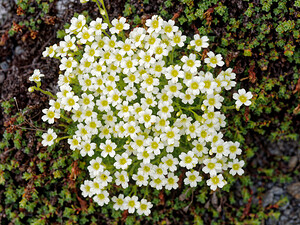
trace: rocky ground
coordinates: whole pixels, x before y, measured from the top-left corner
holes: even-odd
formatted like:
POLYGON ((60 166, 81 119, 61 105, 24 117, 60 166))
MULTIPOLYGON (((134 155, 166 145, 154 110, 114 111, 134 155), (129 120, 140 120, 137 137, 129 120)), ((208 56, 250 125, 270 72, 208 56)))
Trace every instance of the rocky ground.
MULTIPOLYGON (((32 73, 35 68, 41 69, 47 76, 44 84, 46 89, 54 92, 56 88, 56 75, 58 71, 58 61, 47 59, 42 58, 41 54, 45 47, 56 42, 56 31, 62 28, 65 23, 70 20, 74 12, 78 12, 88 8, 90 5, 81 6, 77 0, 60 0, 52 5, 51 11, 56 17, 56 24, 52 26, 48 26, 42 27, 37 39, 24 38, 24 32, 9 38, 6 32, 12 25, 12 21, 16 21, 20 19, 16 14, 16 4, 14 0, 1 0, 0 5, 0 36, 3 36, 0 40, 0 92, 1 100, 7 100, 15 96, 18 107, 23 108, 27 106, 37 106, 36 110, 39 111, 45 107, 45 97, 41 94, 37 93, 33 94, 26 92, 30 85, 28 78, 32 73)), ((279 157, 290 156, 288 162, 282 162, 282 167, 278 168, 286 173, 294 174, 289 183, 280 183, 269 180, 265 180, 258 174, 252 188, 253 194, 252 203, 257 204, 260 200, 265 208, 276 205, 279 200, 286 197, 286 204, 278 208, 281 214, 278 220, 272 219, 268 219, 265 224, 270 225, 300 225, 300 178, 298 173, 297 177, 293 171, 300 171, 300 149, 299 142, 290 142, 266 143, 262 137, 257 145, 267 150, 265 151, 257 152, 257 156, 248 167, 246 173, 251 174, 257 172, 252 169, 252 165, 256 165, 259 168, 271 168, 272 164, 272 160, 276 161, 279 157), (264 187, 266 191, 260 196, 258 195, 260 187, 264 187), (269 152, 266 157, 265 152, 269 152)), ((121 13, 124 5, 124 1, 110 1, 108 7, 111 17, 115 17, 121 13)), ((0 127, 3 127, 4 120, 0 115, 0 127)), ((90 11, 96 15, 98 11, 89 8, 90 11)), ((1 133, 3 132, 3 128, 1 128, 1 133)))

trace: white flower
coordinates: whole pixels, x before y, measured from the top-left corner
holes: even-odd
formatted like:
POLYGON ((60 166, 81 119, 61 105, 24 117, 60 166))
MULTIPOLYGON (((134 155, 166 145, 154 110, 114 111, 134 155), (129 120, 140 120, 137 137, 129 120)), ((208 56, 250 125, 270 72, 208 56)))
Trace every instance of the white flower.
POLYGON ((233 95, 233 99, 237 100, 236 101, 236 107, 239 108, 240 108, 242 104, 246 104, 244 105, 248 106, 252 103, 251 102, 250 100, 253 96, 251 92, 247 92, 247 94, 245 89, 240 89, 239 88, 238 93, 234 93, 233 95))
POLYGON ((72 109, 77 110, 79 109, 80 105, 77 103, 79 99, 80 98, 72 93, 67 93, 65 98, 62 99, 63 109, 67 111, 71 111, 72 109))
POLYGON ((159 45, 161 41, 159 37, 158 39, 158 35, 160 34, 156 33, 151 33, 153 34, 147 35, 145 37, 145 44, 144 49, 146 50, 150 50, 154 47, 152 46, 156 46, 159 45))
POLYGON ((175 46, 178 45, 179 47, 183 47, 184 45, 185 39, 186 41, 186 36, 181 34, 183 33, 179 30, 180 31, 175 32, 172 38, 171 45, 171 46, 175 46))
POLYGON ((115 156, 115 152, 114 149, 116 149, 117 145, 110 140, 106 140, 104 145, 104 143, 101 143, 100 146, 101 151, 102 149, 101 155, 103 158, 107 157, 108 154, 110 157, 114 157, 115 156))
POLYGON ((168 104, 167 102, 163 102, 163 103, 160 102, 158 106, 159 111, 158 111, 157 115, 161 118, 166 119, 171 117, 171 114, 174 110, 173 106, 168 104))
POLYGON ((142 171, 138 171, 138 173, 137 174, 133 174, 132 179, 136 181, 136 183, 139 187, 143 186, 147 186, 148 184, 148 175, 145 175, 142 171))
POLYGON ((202 181, 202 177, 200 175, 199 177, 199 172, 194 170, 195 171, 190 172, 192 171, 187 171, 186 174, 186 178, 184 180, 184 184, 186 185, 190 185, 191 187, 195 187, 197 186, 197 182, 201 182, 202 181))
POLYGON ((161 33, 165 33, 169 38, 172 38, 174 34, 174 33, 178 31, 178 27, 173 25, 175 24, 175 21, 174 20, 169 20, 168 22, 164 21, 163 22, 163 26, 162 24, 163 28, 162 30, 163 32, 161 33))
POLYGON ((137 97, 136 92, 137 94, 137 89, 134 87, 130 87, 129 85, 125 87, 124 90, 121 91, 122 96, 126 97, 126 101, 132 101, 136 99, 137 97))
POLYGON ((221 164, 219 163, 217 163, 217 159, 216 158, 212 158, 210 159, 206 159, 202 162, 205 164, 205 167, 202 168, 202 171, 205 173, 209 173, 211 177, 214 176, 216 176, 217 172, 215 171, 220 170, 221 170, 221 164))
POLYGON ((45 51, 42 52, 43 57, 47 57, 48 56, 52 58, 52 56, 53 58, 55 54, 54 47, 52 46, 48 46, 50 47, 46 47, 45 51))
POLYGON ((139 50, 138 56, 140 57, 139 62, 139 64, 144 66, 145 68, 149 68, 150 66, 156 62, 156 61, 152 56, 151 52, 146 52, 142 50, 140 52, 139 50))
POLYGON ((86 23, 86 19, 83 15, 79 15, 78 18, 73 17, 71 20, 71 26, 69 28, 70 31, 75 32, 73 31, 80 32, 82 28, 83 28, 86 23))
POLYGON ((99 57, 100 56, 100 52, 101 51, 97 50, 98 46, 97 43, 93 43, 91 46, 87 45, 86 44, 85 50, 85 54, 84 52, 83 56, 86 60, 90 62, 94 62, 95 61, 95 57, 99 57))
POLYGON ((100 172, 100 174, 95 177, 99 179, 100 179, 103 187, 106 187, 108 184, 109 183, 112 181, 112 177, 110 176, 110 172, 107 170, 102 171, 104 172, 100 172))
POLYGON ((208 72, 206 74, 205 72, 205 76, 203 72, 204 78, 203 76, 201 80, 204 84, 204 85, 202 89, 201 88, 202 93, 207 93, 208 95, 212 95, 214 92, 217 86, 217 83, 216 83, 212 73, 208 72))
POLYGON ((240 143, 238 142, 230 142, 232 141, 228 142, 229 158, 231 159, 235 159, 236 157, 236 155, 240 155, 242 151, 239 147, 240 145, 240 143))
POLYGON ((163 167, 170 170, 171 172, 175 172, 177 168, 177 166, 179 162, 177 158, 173 158, 175 157, 171 154, 168 154, 162 158, 161 161, 163 162, 162 167, 163 167))
POLYGON ((163 177, 156 177, 158 178, 153 178, 150 183, 150 186, 157 189, 157 190, 161 190, 164 185, 165 185, 166 179, 163 177))
POLYGON ((152 153, 149 149, 145 149, 142 151, 137 153, 137 159, 139 160, 143 160, 143 163, 148 164, 146 163, 150 163, 151 160, 154 159, 155 155, 154 157, 153 151, 152 153))
POLYGON ((206 146, 205 148, 206 142, 202 140, 201 139, 200 137, 198 140, 194 140, 192 143, 192 145, 195 147, 191 150, 197 155, 195 156, 201 157, 204 155, 202 154, 206 154, 208 153, 208 149, 206 146))
POLYGON ((110 29, 111 34, 116 34, 114 33, 118 34, 122 31, 124 30, 128 30, 130 26, 128 25, 130 24, 126 23, 126 18, 122 17, 118 20, 119 19, 113 19, 111 23, 114 26, 110 28, 110 29))
POLYGON ((42 144, 44 146, 50 146, 54 144, 54 140, 58 137, 57 136, 53 129, 49 128, 46 134, 45 132, 42 136, 43 139, 42 144))
POLYGON ((148 138, 145 142, 146 145, 148 146, 147 149, 149 152, 153 152, 155 155, 159 155, 161 153, 161 149, 165 148, 164 147, 164 144, 161 142, 159 137, 150 138, 152 137, 148 138))
POLYGON ((124 127, 125 131, 127 134, 128 135, 133 139, 138 135, 136 134, 140 132, 140 127, 133 121, 130 122, 125 124, 124 127))
POLYGON ((179 129, 177 127, 173 127, 173 128, 168 126, 166 127, 165 128, 164 133, 161 134, 160 137, 162 141, 166 141, 168 145, 174 144, 174 143, 180 139, 179 129))
POLYGON ((102 158, 98 157, 96 159, 92 159, 90 162, 90 164, 87 168, 91 177, 93 178, 99 175, 100 175, 101 172, 103 172, 105 167, 101 164, 102 162, 102 158))
POLYGON ((182 57, 181 60, 184 64, 182 68, 183 68, 184 71, 189 71, 193 73, 194 73, 198 70, 196 69, 201 66, 201 64, 200 60, 196 60, 196 55, 194 54, 190 54, 189 57, 185 56, 182 57))
POLYGON ((146 109, 146 110, 141 112, 139 115, 140 116, 139 118, 139 122, 143 124, 147 128, 151 127, 152 124, 155 123, 156 119, 156 116, 154 115, 152 115, 152 110, 150 109, 146 109))
POLYGON ((99 110, 102 111, 110 111, 111 108, 110 107, 107 97, 102 95, 99 100, 96 100, 96 105, 97 105, 99 110))
POLYGON ((65 71, 70 73, 72 72, 74 67, 76 67, 78 63, 77 62, 73 57, 68 57, 70 58, 63 57, 61 60, 61 65, 59 66, 60 70, 67 70, 65 71))
POLYGON ((203 103, 206 107, 207 106, 209 111, 213 111, 215 109, 213 108, 220 109, 222 105, 221 102, 223 102, 224 98, 218 94, 215 95, 211 94, 213 95, 207 95, 207 99, 204 100, 203 103))
POLYGON ((129 56, 132 56, 134 53, 132 49, 133 49, 133 47, 132 43, 130 39, 126 39, 125 42, 121 41, 118 42, 118 47, 120 47, 119 53, 123 56, 126 54, 129 56))
POLYGON ((188 104, 192 105, 193 104, 196 97, 197 96, 191 93, 187 93, 189 92, 184 93, 180 92, 179 97, 182 101, 184 104, 188 104))
POLYGON ((179 157, 181 160, 179 164, 182 167, 186 167, 187 169, 191 169, 196 165, 198 161, 196 157, 195 156, 193 151, 189 151, 186 153, 182 152, 179 156, 179 157))
POLYGON ((125 199, 126 208, 127 208, 129 213, 134 213, 136 209, 138 209, 140 206, 140 202, 139 204, 138 198, 137 196, 133 196, 131 197, 127 196, 125 199))
POLYGON ((60 114, 55 111, 56 110, 52 107, 48 108, 50 109, 43 109, 42 111, 45 115, 42 116, 42 120, 45 122, 46 120, 49 124, 53 124, 54 122, 55 117, 57 119, 61 118, 60 117, 60 114))
POLYGON ((80 153, 83 157, 87 155, 91 157, 92 156, 94 155, 94 149, 96 148, 96 144, 95 143, 91 143, 88 139, 88 141, 83 141, 81 144, 81 149, 80 153))
POLYGON ((204 85, 204 83, 202 82, 200 77, 193 77, 191 80, 187 81, 186 86, 187 84, 188 88, 186 92, 189 94, 194 95, 199 95, 201 90, 203 89, 204 85))
POLYGON ((68 139, 68 144, 70 145, 70 149, 73 150, 79 149, 81 145, 81 138, 78 136, 74 135, 71 139, 68 139))
POLYGON ((39 82, 42 80, 39 78, 44 77, 44 74, 40 73, 40 70, 39 69, 35 69, 33 74, 29 77, 29 80, 33 82, 39 82))
POLYGON ((165 75, 167 79, 173 81, 171 82, 176 83, 178 82, 178 78, 184 78, 184 73, 185 72, 181 71, 181 67, 178 65, 173 65, 169 66, 166 70, 166 74, 165 75))
POLYGON ((233 161, 228 163, 228 167, 232 169, 229 172, 230 174, 234 176, 235 174, 236 176, 236 173, 241 176, 244 172, 244 170, 242 168, 244 165, 245 164, 243 160, 233 159, 233 161))
POLYGON ((222 188, 226 183, 226 182, 221 174, 219 174, 219 175, 211 177, 210 179, 206 181, 207 185, 210 186, 211 190, 215 191, 218 188, 216 187, 222 188))
POLYGON ((152 75, 148 74, 143 74, 142 76, 143 82, 141 83, 141 87, 147 91, 148 92, 152 92, 154 88, 154 87, 159 85, 159 80, 158 78, 154 78, 152 75))
POLYGON ((117 210, 125 210, 126 206, 125 205, 125 199, 123 194, 119 194, 119 196, 118 197, 114 196, 113 195, 112 200, 115 204, 113 206, 114 209, 117 210))
POLYGON ((93 31, 92 30, 85 27, 77 34, 77 37, 79 41, 80 44, 86 44, 88 42, 92 42, 94 39, 94 35, 92 35, 93 31))
POLYGON ((108 25, 106 23, 102 23, 102 18, 98 18, 94 21, 91 21, 90 24, 91 32, 92 30, 95 34, 96 35, 100 36, 102 34, 102 30, 103 30, 107 29, 108 25))
POLYGON ((155 56, 155 59, 158 60, 162 60, 163 56, 167 56, 168 54, 168 50, 165 48, 168 47, 164 44, 159 44, 161 45, 154 46, 152 50, 149 52, 153 52, 155 56))
POLYGON ((190 43, 191 46, 195 46, 195 50, 200 52, 202 48, 207 48, 209 46, 208 42, 209 40, 207 36, 204 36, 200 38, 200 36, 201 35, 197 34, 195 35, 194 36, 194 41, 193 39, 190 43))
POLYGON ((152 203, 147 201, 146 199, 142 199, 140 202, 140 204, 138 208, 137 207, 137 212, 140 216, 141 215, 143 214, 147 216, 151 213, 150 209, 151 209, 153 205, 152 203))
POLYGON ((121 185, 124 189, 128 187, 128 184, 129 180, 128 175, 126 171, 121 171, 121 173, 118 171, 116 171, 114 175, 116 179, 115 181, 116 185, 121 185))
POLYGON ((86 180, 85 179, 84 184, 81 184, 80 189, 82 192, 83 197, 92 197, 93 193, 92 190, 92 186, 93 182, 88 180, 86 180))
POLYGON ((175 83, 172 81, 168 81, 168 85, 165 86, 164 89, 169 96, 171 97, 175 96, 173 97, 179 97, 180 89, 181 91, 182 87, 181 83, 175 83))
POLYGON ((212 145, 212 153, 216 153, 216 158, 220 159, 224 156, 228 156, 229 152, 228 147, 228 143, 223 141, 222 139, 218 141, 212 145))
POLYGON ((123 170, 127 169, 130 164, 131 166, 132 159, 128 158, 129 157, 127 153, 125 152, 123 153, 122 154, 122 155, 117 154, 114 158, 115 158, 116 162, 113 164, 116 169, 123 169, 123 170))
POLYGON ((133 73, 137 70, 136 67, 138 65, 138 61, 135 59, 130 58, 132 57, 127 57, 123 59, 121 63, 121 67, 123 68, 123 73, 129 75, 127 74, 133 73))
POLYGON ((102 189, 103 189, 102 183, 100 179, 98 178, 97 178, 92 181, 92 185, 91 190, 93 194, 100 194, 102 189))
POLYGON ((137 27, 133 29, 134 30, 130 32, 129 36, 133 43, 135 47, 140 47, 142 42, 145 37, 146 32, 144 28, 137 27))
POLYGON ((104 204, 108 204, 109 202, 109 197, 108 199, 109 194, 106 190, 102 190, 100 193, 96 194, 93 198, 93 200, 99 204, 99 206, 103 206, 104 204))
POLYGON ((175 189, 179 188, 178 187, 178 183, 179 179, 178 176, 174 175, 174 173, 168 173, 166 180, 165 188, 168 190, 175 189))
POLYGON ((214 68, 216 67, 216 65, 220 66, 221 68, 224 64, 223 60, 222 62, 222 58, 221 54, 218 54, 216 55, 211 51, 207 53, 208 58, 205 58, 204 62, 208 64, 210 66, 214 68))
POLYGON ((151 19, 147 19, 146 22, 146 26, 148 26, 147 32, 150 34, 153 32, 157 33, 161 30, 163 22, 162 18, 160 16, 154 15, 153 15, 151 19))
POLYGON ((76 39, 76 37, 70 35, 66 35, 64 38, 64 41, 62 42, 60 42, 60 46, 64 48, 63 49, 66 53, 69 49, 70 50, 76 51, 77 50, 77 46, 75 45, 76 39))
POLYGON ((199 136, 200 127, 200 123, 197 121, 193 123, 188 123, 187 128, 185 133, 191 137, 191 138, 195 138, 199 136))
POLYGON ((152 74, 156 76, 156 77, 160 77, 162 73, 163 74, 164 74, 166 69, 164 66, 165 65, 165 61, 161 60, 162 61, 158 61, 151 65, 150 70, 150 74, 152 74))
POLYGON ((86 95, 88 94, 84 93, 81 96, 80 101, 79 99, 79 103, 81 107, 81 108, 85 110, 86 109, 93 109, 93 108, 95 104, 93 101, 94 97, 92 94, 86 95))

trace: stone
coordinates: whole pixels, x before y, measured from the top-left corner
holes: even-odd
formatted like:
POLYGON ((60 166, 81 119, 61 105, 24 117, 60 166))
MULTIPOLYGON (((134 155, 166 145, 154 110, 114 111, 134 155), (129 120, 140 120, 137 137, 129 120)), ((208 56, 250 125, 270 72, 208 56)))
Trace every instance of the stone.
POLYGON ((21 46, 17 46, 15 49, 14 54, 17 56, 19 56, 23 54, 24 52, 23 48, 21 46))
POLYGON ((0 72, 0 84, 2 84, 4 82, 5 78, 5 74, 2 72, 0 72))
POLYGON ((271 193, 272 191, 274 195, 281 195, 285 192, 284 191, 282 188, 278 187, 273 187, 270 191, 271 193))
POLYGON ((295 198, 295 199, 300 200, 300 182, 296 182, 298 183, 294 183, 288 186, 287 189, 288 193, 295 198))
POLYGON ((270 191, 268 191, 264 196, 262 200, 262 206, 265 207, 273 203, 274 195, 274 193, 270 191))
POLYGON ((289 170, 293 170, 297 165, 298 161, 298 156, 292 156, 289 161, 288 166, 289 170))
POLYGON ((4 71, 8 69, 9 67, 8 63, 5 61, 4 61, 0 63, 0 66, 1 70, 5 70, 4 71))

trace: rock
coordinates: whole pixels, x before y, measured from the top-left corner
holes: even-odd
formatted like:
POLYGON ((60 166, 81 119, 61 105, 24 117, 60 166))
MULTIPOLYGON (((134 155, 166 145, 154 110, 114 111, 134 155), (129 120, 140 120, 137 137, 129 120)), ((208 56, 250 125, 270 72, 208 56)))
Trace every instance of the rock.
POLYGON ((262 200, 262 206, 265 207, 271 204, 272 204, 274 198, 274 194, 271 190, 267 192, 264 196, 262 200))
POLYGON ((288 186, 287 189, 288 193, 294 197, 295 199, 300 200, 300 182, 296 182, 298 183, 294 183, 288 186))
POLYGON ((277 222, 279 221, 277 220, 273 217, 271 217, 267 219, 266 224, 267 225, 272 225, 279 224, 277 222))
POLYGON ((9 67, 8 63, 5 61, 4 61, 0 63, 0 68, 3 70, 7 70, 9 67))
POLYGON ((12 16, 10 12, 13 6, 12 2, 9 0, 1 0, 0 5, 0 25, 4 24, 6 20, 7 20, 12 16))
POLYGON ((281 195, 285 192, 284 191, 282 188, 278 187, 273 187, 270 191, 271 193, 272 191, 274 195, 281 195))
POLYGON ((14 53, 16 56, 20 56, 21 55, 25 52, 21 46, 17 46, 15 49, 14 53))
POLYGON ((69 8, 70 3, 74 3, 76 1, 74 0, 59 0, 58 2, 57 0, 56 7, 56 8, 58 12, 57 16, 60 17, 62 17, 67 9, 69 8))
POLYGON ((0 73, 0 84, 2 84, 5 79, 5 74, 1 72, 0 73))
POLYGON ((293 170, 297 165, 298 161, 298 156, 292 156, 289 161, 288 166, 289 170, 293 170))

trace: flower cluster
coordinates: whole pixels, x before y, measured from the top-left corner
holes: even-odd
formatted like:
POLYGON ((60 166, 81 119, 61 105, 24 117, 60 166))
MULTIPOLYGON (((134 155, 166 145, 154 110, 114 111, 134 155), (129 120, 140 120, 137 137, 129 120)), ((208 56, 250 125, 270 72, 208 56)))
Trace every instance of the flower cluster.
MULTIPOLYGON (((123 31, 131 29, 125 18, 115 19, 111 23, 105 23, 99 18, 87 24, 86 18, 80 14, 77 18, 72 18, 70 27, 66 31, 66 35, 60 43, 46 48, 42 55, 60 59, 59 91, 55 100, 50 100, 50 108, 43 110, 43 120, 53 125, 55 119, 69 116, 76 129, 68 140, 71 150, 80 151, 81 157, 89 157, 90 161, 88 168, 91 180, 87 180, 81 185, 82 195, 90 197, 101 206, 112 203, 113 208, 148 215, 152 206, 151 202, 144 199, 138 199, 136 188, 151 187, 159 190, 163 188, 170 190, 178 188, 179 176, 184 170, 184 184, 194 187, 206 177, 206 183, 213 191, 227 184, 222 174, 227 170, 233 175, 242 175, 244 162, 236 157, 242 153, 239 142, 225 141, 221 129, 226 126, 225 117, 221 110, 224 99, 221 94, 223 90, 229 90, 235 86, 235 75, 230 68, 223 71, 220 69, 224 64, 222 56, 211 51, 206 54, 201 54, 202 49, 209 47, 208 38, 195 35, 189 45, 189 54, 181 55, 178 50, 185 46, 186 38, 172 20, 166 21, 156 15, 146 21, 145 27, 134 28, 128 35, 123 31), (112 196, 111 189, 116 186, 126 189, 130 186, 135 186, 135 192, 129 197, 121 193, 117 196, 112 196), (215 74, 214 69, 219 67, 219 74, 215 74)), ((238 109, 242 104, 250 105, 251 93, 242 89, 233 95, 238 109)), ((43 145, 52 145, 58 136, 50 129, 43 136, 43 145)), ((41 75, 37 70, 31 79, 38 82, 41 75)))

